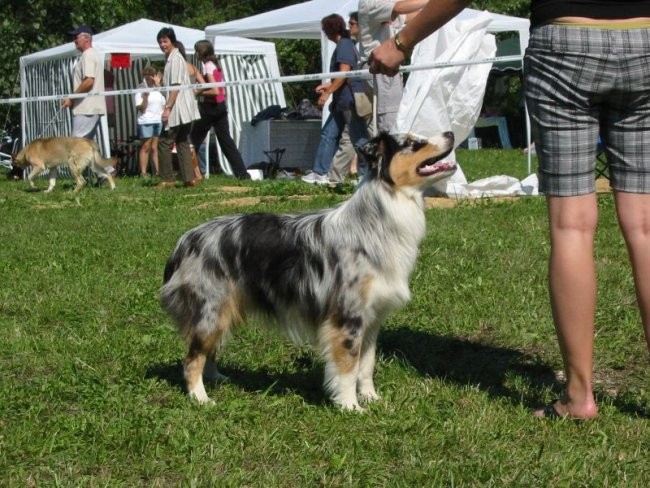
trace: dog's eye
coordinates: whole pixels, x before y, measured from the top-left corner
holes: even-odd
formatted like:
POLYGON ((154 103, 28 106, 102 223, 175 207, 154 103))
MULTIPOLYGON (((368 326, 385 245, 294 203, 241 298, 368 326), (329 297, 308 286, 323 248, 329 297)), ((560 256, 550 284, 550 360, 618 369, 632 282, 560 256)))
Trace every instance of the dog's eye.
POLYGON ((413 140, 411 145, 411 149, 413 152, 417 152, 419 150, 423 147, 427 145, 427 141, 413 140))

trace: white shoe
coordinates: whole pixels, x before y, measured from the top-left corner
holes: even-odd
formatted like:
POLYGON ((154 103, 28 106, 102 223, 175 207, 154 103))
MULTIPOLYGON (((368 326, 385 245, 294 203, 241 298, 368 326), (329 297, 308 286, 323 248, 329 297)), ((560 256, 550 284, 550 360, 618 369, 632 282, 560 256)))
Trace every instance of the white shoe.
POLYGON ((320 175, 317 173, 312 171, 300 179, 305 182, 310 184, 314 184, 325 185, 329 184, 329 178, 325 175, 320 175))

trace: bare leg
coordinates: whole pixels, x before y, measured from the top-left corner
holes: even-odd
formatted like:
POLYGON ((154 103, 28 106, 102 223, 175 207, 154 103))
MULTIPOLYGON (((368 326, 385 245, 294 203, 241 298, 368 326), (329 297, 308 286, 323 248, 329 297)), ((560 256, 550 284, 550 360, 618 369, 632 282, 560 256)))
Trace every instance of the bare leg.
POLYGON ((151 139, 152 143, 151 147, 152 153, 152 162, 155 176, 159 175, 159 171, 158 148, 158 137, 152 137, 151 139))
POLYGON ((637 300, 644 329, 647 347, 650 353, 650 225, 650 194, 640 194, 621 192, 615 192, 615 198, 619 223, 621 230, 626 242, 634 276, 637 300))
MULTIPOLYGON (((574 197, 547 197, 548 204, 551 244, 549 267, 550 297, 556 331, 563 360, 566 379, 566 389, 564 398, 555 404, 555 408, 560 415, 569 415, 576 418, 591 418, 597 416, 597 408, 592 391, 593 341, 596 298, 596 276, 593 252, 593 244, 598 216, 597 204, 595 194, 574 197)), ((543 410, 534 412, 538 416, 543 416, 543 410)))
POLYGON ((144 175, 147 173, 149 158, 149 154, 152 148, 152 137, 144 141, 141 146, 139 153, 139 159, 140 175, 144 175))

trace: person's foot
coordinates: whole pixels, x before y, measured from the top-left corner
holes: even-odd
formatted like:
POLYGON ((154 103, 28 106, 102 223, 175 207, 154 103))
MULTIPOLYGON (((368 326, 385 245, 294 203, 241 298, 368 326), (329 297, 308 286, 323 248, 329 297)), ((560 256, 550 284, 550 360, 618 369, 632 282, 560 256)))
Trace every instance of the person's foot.
POLYGON ((533 416, 538 418, 559 419, 584 420, 592 419, 598 416, 597 408, 595 404, 582 406, 570 404, 559 398, 544 406, 533 411, 533 416))
POLYGON ((311 184, 328 185, 330 181, 327 175, 321 175, 313 171, 301 177, 301 179, 303 182, 311 184))
POLYGON ((197 181, 195 180, 188 180, 190 181, 186 181, 184 184, 185 187, 193 187, 197 186, 197 181))

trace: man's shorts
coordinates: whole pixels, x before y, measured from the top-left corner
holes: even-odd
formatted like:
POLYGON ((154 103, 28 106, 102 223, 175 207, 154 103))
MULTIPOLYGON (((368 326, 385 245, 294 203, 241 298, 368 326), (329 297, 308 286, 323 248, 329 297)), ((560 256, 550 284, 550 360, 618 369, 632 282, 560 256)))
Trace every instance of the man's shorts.
POLYGON ((650 193, 650 29, 607 29, 561 25, 545 25, 532 30, 530 42, 524 60, 524 79, 526 100, 539 162, 540 191, 551 196, 572 196, 595 192, 595 169, 599 135, 608 160, 611 187, 616 190, 637 193, 650 193))
POLYGON ((154 123, 150 124, 138 124, 138 135, 139 139, 144 140, 154 137, 159 137, 161 133, 162 129, 162 123, 154 123))
POLYGON ((99 125, 101 116, 99 115, 89 115, 75 114, 73 117, 72 136, 81 138, 94 139, 96 131, 99 125))

